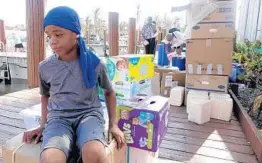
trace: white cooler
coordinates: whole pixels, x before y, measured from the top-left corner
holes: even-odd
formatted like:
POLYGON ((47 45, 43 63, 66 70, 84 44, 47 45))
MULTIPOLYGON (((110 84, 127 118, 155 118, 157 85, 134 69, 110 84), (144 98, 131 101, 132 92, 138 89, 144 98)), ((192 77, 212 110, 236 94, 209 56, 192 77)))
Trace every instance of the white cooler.
MULTIPOLYGON (((28 130, 37 127, 41 122, 41 104, 39 104, 32 107, 25 109, 20 112, 20 115, 23 117, 26 130, 28 130)), ((102 107, 104 114, 105 123, 106 131, 108 130, 109 124, 108 112, 106 106, 104 102, 102 102, 102 107)))
POLYGON ((36 105, 32 107, 25 109, 20 112, 20 115, 23 117, 26 130, 27 130, 37 127, 41 122, 41 104, 37 104, 39 105, 36 105))

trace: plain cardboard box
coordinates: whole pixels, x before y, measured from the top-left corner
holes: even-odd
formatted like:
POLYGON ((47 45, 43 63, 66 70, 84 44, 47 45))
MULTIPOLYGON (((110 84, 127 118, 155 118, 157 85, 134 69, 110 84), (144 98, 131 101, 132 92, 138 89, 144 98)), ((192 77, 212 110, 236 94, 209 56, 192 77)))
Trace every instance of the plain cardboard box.
MULTIPOLYGON (((19 135, 7 141, 2 150, 3 162, 6 163, 39 163, 40 151, 40 144, 34 145, 36 144, 23 144, 22 142, 22 138, 23 134, 19 134, 19 135), (14 156, 14 160, 12 160, 13 158, 14 156)), ((107 158, 108 158, 109 163, 126 163, 126 146, 119 150, 116 149, 116 141, 112 141, 108 147, 106 147, 107 158)))
POLYGON ((194 11, 188 10, 187 13, 187 21, 189 24, 189 26, 187 30, 189 33, 189 38, 194 39, 215 38, 235 38, 235 29, 236 7, 236 1, 224 1, 210 0, 209 3, 196 6, 200 9, 194 11), (215 10, 213 10, 213 7, 216 7, 215 10))
POLYGON ((193 27, 192 26, 191 37, 189 38, 194 39, 199 39, 218 38, 235 38, 235 26, 233 22, 201 22, 199 23, 193 27))
POLYGON ((152 152, 144 150, 138 149, 139 148, 128 147, 128 152, 127 150, 128 156, 127 154, 129 162, 130 163, 158 163, 159 150, 156 152, 152 152))
POLYGON ((232 70, 232 61, 233 43, 233 39, 200 39, 198 40, 188 40, 187 43, 187 51, 186 70, 188 74, 203 74, 224 75, 230 75, 232 70))
MULTIPOLYGON (((219 1, 219 3, 218 8, 201 21, 202 22, 233 22, 233 23, 235 22, 236 14, 236 1, 234 0, 230 1, 219 1)), ((213 1, 216 2, 218 1, 213 1)))
POLYGON ((186 79, 186 88, 189 89, 198 90, 202 90, 212 92, 223 92, 227 93, 228 89, 228 84, 229 80, 228 76, 224 76, 208 75, 191 75, 187 74, 186 79))
POLYGON ((161 83, 161 95, 164 96, 168 97, 170 96, 170 92, 172 88, 174 83, 177 83, 178 86, 185 86, 186 73, 184 72, 167 72, 169 73, 164 73, 162 74, 161 83))

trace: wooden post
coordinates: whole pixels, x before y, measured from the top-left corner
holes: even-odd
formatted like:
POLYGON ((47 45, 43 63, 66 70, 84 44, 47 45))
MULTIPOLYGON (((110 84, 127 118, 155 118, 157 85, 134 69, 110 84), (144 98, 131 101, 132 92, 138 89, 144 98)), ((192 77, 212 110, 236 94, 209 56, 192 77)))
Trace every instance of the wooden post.
POLYGON ((134 18, 130 18, 129 21, 129 27, 128 42, 128 53, 130 54, 134 54, 136 51, 136 19, 134 18))
POLYGON ((86 25, 85 34, 86 40, 86 44, 89 44, 89 36, 90 30, 89 32, 90 28, 89 17, 87 17, 85 21, 86 25))
POLYGON ((157 44, 161 44, 159 43, 163 40, 162 37, 162 30, 160 26, 158 32, 159 32, 157 38, 157 44))
MULTIPOLYGON (((0 43, 1 41, 4 45, 5 46, 6 44, 5 30, 4 21, 0 19, 0 43)), ((1 46, 3 45, 2 44, 0 44, 0 50, 6 51, 5 50, 4 48, 6 48, 1 46)))
POLYGON ((46 51, 45 43, 43 26, 43 22, 45 11, 45 0, 26 0, 26 12, 27 32, 27 39, 28 37, 27 46, 27 61, 28 69, 27 67, 28 77, 28 87, 30 88, 34 88, 39 86, 39 75, 38 68, 39 62, 41 62, 45 57, 45 49, 46 51))
POLYGON ((162 29, 161 35, 162 39, 161 40, 165 39, 167 33, 167 29, 162 29))
POLYGON ((108 37, 109 43, 109 56, 118 56, 119 54, 119 14, 114 12, 110 12, 109 15, 109 22, 108 27, 109 39, 108 37))

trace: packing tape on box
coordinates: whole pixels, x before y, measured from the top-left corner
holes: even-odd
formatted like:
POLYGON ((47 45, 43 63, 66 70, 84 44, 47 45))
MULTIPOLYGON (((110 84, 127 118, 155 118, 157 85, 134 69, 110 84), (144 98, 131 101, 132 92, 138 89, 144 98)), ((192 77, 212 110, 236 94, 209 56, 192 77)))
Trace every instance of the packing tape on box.
POLYGON ((15 149, 12 154, 12 163, 15 163, 15 158, 16 152, 26 143, 22 143, 21 145, 16 148, 15 149))

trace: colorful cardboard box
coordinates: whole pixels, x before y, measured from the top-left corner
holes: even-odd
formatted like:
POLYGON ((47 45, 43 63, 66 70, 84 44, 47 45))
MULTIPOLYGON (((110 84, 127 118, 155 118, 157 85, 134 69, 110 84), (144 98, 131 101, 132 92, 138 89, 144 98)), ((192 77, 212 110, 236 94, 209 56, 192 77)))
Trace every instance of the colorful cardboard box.
POLYGON ((150 79, 146 79, 146 80, 137 81, 133 82, 113 82, 113 84, 117 99, 128 100, 133 98, 137 95, 151 95, 151 81, 150 79))
POLYGON ((152 96, 137 103, 133 103, 133 105, 121 105, 117 106, 118 124, 119 128, 124 132, 127 143, 128 146, 137 148, 148 151, 157 152, 160 144, 166 133, 167 129, 168 117, 168 113, 169 107, 168 98, 160 96, 152 96))
MULTIPOLYGON (((120 100, 128 100, 133 98, 137 96, 138 95, 149 95, 149 97, 152 93, 151 83, 151 79, 147 79, 145 80, 130 82, 125 82, 127 81, 121 82, 122 81, 116 82, 112 82, 113 87, 116 94, 116 98, 120 100)), ((101 88, 99 88, 99 96, 102 101, 105 101, 103 92, 101 88)))
POLYGON ((106 65, 108 73, 110 80, 115 82, 124 81, 131 82, 143 80, 148 79, 154 76, 154 56, 152 55, 119 55, 121 56, 103 57, 101 58, 102 60, 106 65))

